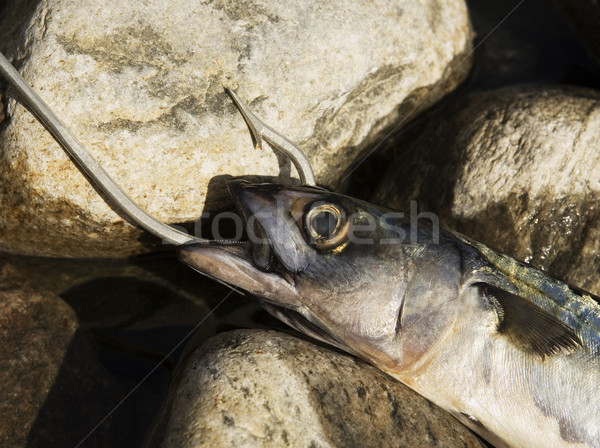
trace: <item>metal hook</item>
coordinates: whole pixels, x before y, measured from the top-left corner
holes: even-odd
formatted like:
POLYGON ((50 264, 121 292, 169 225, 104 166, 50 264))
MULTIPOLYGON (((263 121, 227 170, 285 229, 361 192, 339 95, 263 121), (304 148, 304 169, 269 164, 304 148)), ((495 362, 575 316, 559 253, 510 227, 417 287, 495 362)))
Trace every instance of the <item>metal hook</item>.
POLYGON ((296 146, 290 141, 280 134, 268 126, 257 117, 253 113, 239 98, 231 89, 226 88, 226 90, 232 98, 248 125, 258 147, 262 150, 262 138, 276 149, 284 153, 290 158, 297 170, 303 185, 315 186, 316 184, 313 169, 308 159, 301 149, 296 146))
POLYGON ((176 229, 164 223, 149 215, 130 199, 127 195, 102 168, 89 152, 83 147, 58 118, 20 75, 4 55, 0 52, 0 73, 18 93, 26 105, 76 163, 78 167, 88 175, 123 213, 144 229, 171 244, 179 245, 194 242, 205 242, 209 240, 197 238, 176 229))
MULTIPOLYGON (((206 242, 210 240, 201 239, 180 231, 164 223, 149 215, 134 202, 127 195, 76 138, 72 135, 61 121, 26 82, 3 54, 0 51, 0 73, 20 96, 24 103, 75 162, 79 169, 85 173, 104 192, 117 208, 139 226, 168 243, 178 245, 196 242, 206 242)), ((310 164, 304 153, 291 142, 258 119, 233 91, 226 89, 239 109, 247 123, 259 147, 262 148, 262 139, 288 156, 294 164, 304 185, 315 185, 314 173, 310 164)))

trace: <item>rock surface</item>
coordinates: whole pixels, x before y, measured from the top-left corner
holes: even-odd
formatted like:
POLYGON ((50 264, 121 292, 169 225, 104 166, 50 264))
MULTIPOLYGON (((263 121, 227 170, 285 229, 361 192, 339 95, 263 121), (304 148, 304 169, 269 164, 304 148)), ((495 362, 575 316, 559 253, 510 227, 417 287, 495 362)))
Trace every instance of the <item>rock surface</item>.
POLYGON ((439 447, 481 447, 476 438, 447 414, 377 369, 353 358, 314 345, 282 333, 251 330, 240 330, 220 334, 193 352, 182 366, 172 388, 171 399, 156 430, 152 445, 164 447, 204 447, 225 446, 248 447, 327 447, 358 446, 439 447))
MULTIPOLYGON (((0 447, 74 446, 84 439, 120 400, 125 392, 118 387, 113 377, 100 365, 91 342, 79 334, 77 319, 72 309, 56 296, 39 292, 10 265, 0 259, 0 447)), ((121 408, 89 437, 83 446, 126 446, 134 442, 126 428, 132 425, 130 410, 127 404, 121 408)))
MULTIPOLYGON (((154 216, 168 223, 194 222, 202 212, 208 189, 208 211, 219 210, 225 196, 221 175, 261 175, 289 182, 290 164, 270 151, 253 151, 251 137, 243 120, 223 88, 232 87, 263 120, 306 150, 321 184, 333 187, 358 153, 374 143, 399 120, 418 113, 455 87, 470 69, 471 30, 464 0, 385 2, 344 1, 283 3, 270 1, 259 2, 135 0, 103 7, 95 0, 73 2, 58 0, 41 2, 12 0, 3 11, 3 50, 17 65, 23 76, 131 197, 154 216)), ((83 257, 120 257, 144 250, 139 231, 123 221, 103 201, 49 135, 24 108, 14 102, 10 93, 0 140, 0 249, 15 253, 83 257)))
POLYGON ((526 261, 595 294, 600 293, 600 173, 600 153, 598 149, 600 130, 600 93, 589 89, 560 87, 517 87, 497 90, 472 96, 446 108, 433 118, 417 139, 397 150, 397 161, 384 177, 373 199, 377 203, 409 211, 409 200, 416 199, 419 209, 437 212, 441 223, 512 256, 526 261))

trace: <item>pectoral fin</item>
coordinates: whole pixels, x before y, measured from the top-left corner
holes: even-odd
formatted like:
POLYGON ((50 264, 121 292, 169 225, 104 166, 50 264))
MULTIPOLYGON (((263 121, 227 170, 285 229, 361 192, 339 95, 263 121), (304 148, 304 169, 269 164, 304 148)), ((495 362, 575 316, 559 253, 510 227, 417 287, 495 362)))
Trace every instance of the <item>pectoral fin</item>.
POLYGON ((499 333, 509 338, 511 342, 528 352, 540 356, 542 360, 546 357, 565 351, 569 352, 583 345, 582 341, 575 331, 565 324, 561 320, 525 298, 488 284, 481 284, 482 293, 495 309, 499 319, 497 329, 499 333))

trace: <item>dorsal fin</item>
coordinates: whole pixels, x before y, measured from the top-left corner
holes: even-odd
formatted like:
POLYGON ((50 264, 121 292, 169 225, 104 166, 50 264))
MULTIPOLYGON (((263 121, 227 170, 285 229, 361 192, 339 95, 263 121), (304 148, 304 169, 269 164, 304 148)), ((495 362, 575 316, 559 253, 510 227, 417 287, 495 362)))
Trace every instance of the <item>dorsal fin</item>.
POLYGON ((499 320, 497 328, 498 333, 506 336, 513 343, 524 351, 538 355, 543 359, 547 356, 554 355, 562 351, 570 352, 583 345, 581 339, 576 332, 555 316, 525 298, 492 285, 480 283, 481 292, 496 310, 499 320))

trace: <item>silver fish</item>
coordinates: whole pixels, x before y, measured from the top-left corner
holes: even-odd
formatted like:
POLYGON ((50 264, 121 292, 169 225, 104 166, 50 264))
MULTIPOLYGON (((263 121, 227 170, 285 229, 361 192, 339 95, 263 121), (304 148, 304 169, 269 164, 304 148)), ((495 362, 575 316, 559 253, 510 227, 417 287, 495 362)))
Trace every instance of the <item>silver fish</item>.
MULTIPOLYGON (((361 357, 395 377, 452 414, 497 447, 600 447, 600 362, 598 356, 600 340, 600 299, 460 235, 409 219, 398 213, 312 186, 293 188, 270 184, 230 183, 231 193, 246 224, 249 242, 211 242, 182 233, 145 213, 112 180, 0 53, 0 73, 76 162, 126 216, 142 228, 172 244, 182 245, 179 258, 197 271, 256 295, 268 311, 302 332, 361 357)), ((300 150, 260 121, 232 94, 260 147, 261 137, 291 157, 304 183, 314 183, 312 169, 300 150)))
POLYGON ((430 221, 416 222, 400 214, 352 198, 311 187, 293 188, 270 184, 250 184, 239 181, 230 184, 231 194, 245 220, 250 241, 243 243, 216 242, 185 245, 180 250, 181 260, 196 270, 255 295, 269 312, 298 330, 367 360, 457 417, 471 429, 498 447, 600 447, 600 362, 598 356, 600 337, 600 306, 599 299, 465 237, 433 226, 430 221))

